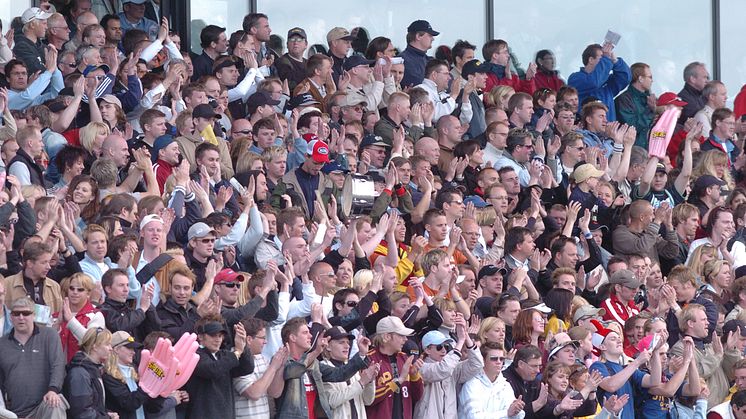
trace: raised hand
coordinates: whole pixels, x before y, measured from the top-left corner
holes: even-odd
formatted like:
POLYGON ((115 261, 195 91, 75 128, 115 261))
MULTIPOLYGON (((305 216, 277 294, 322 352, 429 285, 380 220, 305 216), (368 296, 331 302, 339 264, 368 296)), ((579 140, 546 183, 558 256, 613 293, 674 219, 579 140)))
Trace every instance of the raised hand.
POLYGON ((513 417, 515 416, 525 408, 525 403, 522 398, 522 395, 519 395, 519 397, 511 403, 508 409, 508 416, 513 417))

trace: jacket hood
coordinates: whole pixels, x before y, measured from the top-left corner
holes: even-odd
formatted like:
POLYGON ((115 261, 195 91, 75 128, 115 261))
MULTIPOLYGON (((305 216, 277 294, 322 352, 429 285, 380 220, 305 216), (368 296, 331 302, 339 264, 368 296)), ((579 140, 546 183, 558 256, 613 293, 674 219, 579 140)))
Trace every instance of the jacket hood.
POLYGON ((101 370, 102 366, 93 362, 88 355, 81 351, 78 351, 73 357, 67 367, 68 372, 75 367, 81 367, 85 369, 90 373, 92 377, 97 378, 101 376, 101 370))

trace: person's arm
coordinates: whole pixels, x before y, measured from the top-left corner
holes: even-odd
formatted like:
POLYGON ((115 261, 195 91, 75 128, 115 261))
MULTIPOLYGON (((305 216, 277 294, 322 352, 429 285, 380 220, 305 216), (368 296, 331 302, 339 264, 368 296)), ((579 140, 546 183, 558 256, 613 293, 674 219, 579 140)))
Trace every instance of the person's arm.
POLYGON ((84 84, 85 78, 81 77, 73 86, 74 95, 71 102, 59 115, 52 123, 52 130, 59 133, 66 131, 76 116, 81 103, 84 91, 84 84))
MULTIPOLYGON (((651 359, 650 352, 646 350, 641 352, 635 360, 630 363, 620 372, 608 377, 598 386, 608 393, 614 393, 626 383, 645 361, 646 362, 651 359)), ((603 375, 603 371, 601 371, 603 375)))
POLYGON ((701 127, 698 128, 700 129, 694 128, 689 132, 684 140, 685 141, 683 155, 683 161, 681 171, 674 182, 674 186, 680 195, 684 196, 692 174, 693 159, 691 143, 700 137, 701 127))
POLYGON ((627 131, 624 138, 624 148, 618 166, 615 156, 612 157, 609 163, 609 167, 612 174, 612 180, 618 183, 623 182, 626 177, 629 167, 632 151, 636 137, 636 130, 634 127, 630 127, 627 131))
POLYGON ((644 197, 650 190, 650 186, 654 178, 659 160, 658 156, 650 156, 648 161, 641 177, 637 192, 637 197, 644 197))
POLYGON ((609 77, 612 67, 612 63, 611 59, 603 55, 600 60, 592 72, 590 73, 583 71, 572 73, 568 79, 568 84, 576 88, 580 96, 584 97, 588 95, 605 84, 609 77))

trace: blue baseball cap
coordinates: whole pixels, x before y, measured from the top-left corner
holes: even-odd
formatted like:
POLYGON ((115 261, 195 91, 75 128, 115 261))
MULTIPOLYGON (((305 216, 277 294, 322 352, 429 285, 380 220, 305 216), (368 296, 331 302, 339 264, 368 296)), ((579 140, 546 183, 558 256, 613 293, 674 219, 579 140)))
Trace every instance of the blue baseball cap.
POLYGON ((86 76, 91 72, 98 69, 102 69, 106 75, 107 74, 109 73, 110 69, 106 64, 103 64, 98 66, 92 65, 87 65, 83 71, 82 73, 84 77, 85 76, 86 76))
POLYGON ((448 337, 441 332, 436 330, 427 333, 423 336, 422 341, 422 349, 429 347, 431 345, 438 345, 448 342, 446 343, 454 344, 454 340, 448 337))
POLYGON ((321 171, 326 174, 333 173, 331 172, 336 172, 349 173, 349 170, 344 168, 342 164, 335 160, 336 161, 331 161, 327 163, 322 167, 321 171))

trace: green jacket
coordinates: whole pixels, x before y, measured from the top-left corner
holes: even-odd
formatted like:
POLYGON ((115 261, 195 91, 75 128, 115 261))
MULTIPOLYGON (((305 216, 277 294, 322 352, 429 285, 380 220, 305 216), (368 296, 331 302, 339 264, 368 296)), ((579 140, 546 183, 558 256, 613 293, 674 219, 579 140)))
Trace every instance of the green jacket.
POLYGON ((637 131, 637 136, 634 144, 647 149, 648 145, 648 138, 654 116, 654 112, 649 107, 647 101, 650 92, 643 92, 634 87, 630 84, 626 90, 615 99, 615 105, 618 121, 635 127, 637 131))

